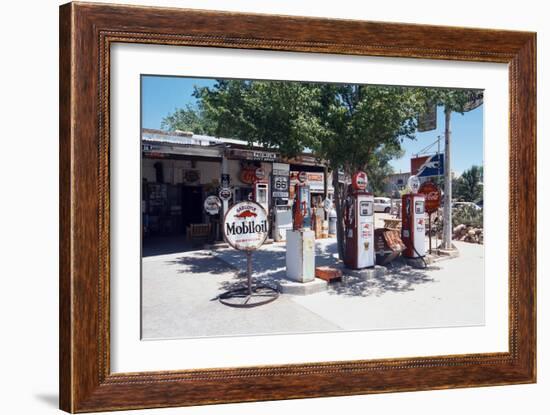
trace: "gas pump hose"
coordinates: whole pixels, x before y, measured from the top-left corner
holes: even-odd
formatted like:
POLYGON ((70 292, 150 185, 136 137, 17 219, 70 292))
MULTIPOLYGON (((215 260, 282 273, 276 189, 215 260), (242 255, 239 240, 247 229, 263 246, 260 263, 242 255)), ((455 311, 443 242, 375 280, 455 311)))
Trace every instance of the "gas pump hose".
POLYGON ((424 264, 424 268, 422 269, 427 269, 428 267, 426 262, 423 255, 422 257, 416 249, 414 245, 414 243, 412 246, 415 252, 422 260, 424 264))

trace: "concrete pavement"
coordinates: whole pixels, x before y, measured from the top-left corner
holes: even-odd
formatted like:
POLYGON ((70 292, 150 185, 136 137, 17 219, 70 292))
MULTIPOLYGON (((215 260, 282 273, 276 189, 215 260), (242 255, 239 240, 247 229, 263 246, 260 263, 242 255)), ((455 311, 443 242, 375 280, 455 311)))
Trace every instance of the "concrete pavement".
MULTIPOLYGON (((393 269, 385 276, 362 279, 347 275, 342 282, 331 285, 327 291, 306 296, 282 295, 270 304, 250 309, 235 309, 220 304, 216 299, 219 294, 244 282, 244 278, 236 271, 245 269, 246 259, 243 253, 228 248, 216 250, 215 255, 209 249, 149 256, 142 259, 142 336, 147 339, 314 332, 327 331, 441 327, 482 325, 484 321, 483 245, 455 242, 461 253, 460 257, 438 262, 426 270, 405 268, 393 269)), ((272 282, 285 276, 285 244, 278 243, 264 246, 252 256, 255 281, 272 282)), ((317 241, 316 247, 316 264, 320 266, 337 262, 335 239, 317 241)))

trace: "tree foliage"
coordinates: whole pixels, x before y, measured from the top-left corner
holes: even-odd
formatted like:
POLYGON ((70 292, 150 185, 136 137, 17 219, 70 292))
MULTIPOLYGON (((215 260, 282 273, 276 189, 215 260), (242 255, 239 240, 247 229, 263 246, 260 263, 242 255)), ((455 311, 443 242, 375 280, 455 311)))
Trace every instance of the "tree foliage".
MULTIPOLYGON (((451 110, 461 112, 470 96, 468 91, 390 86, 343 84, 327 84, 300 82, 275 81, 219 80, 213 87, 196 88, 194 94, 199 104, 197 108, 187 107, 165 118, 163 125, 171 129, 182 129, 245 140, 250 144, 259 144, 267 148, 276 149, 282 156, 293 157, 307 150, 312 152, 332 170, 336 209, 339 218, 343 218, 343 205, 345 190, 338 180, 338 170, 349 176, 360 169, 368 173, 372 191, 379 194, 384 190, 384 178, 391 172, 390 160, 403 154, 401 144, 406 139, 414 139, 417 126, 418 114, 424 111, 428 104, 444 105, 451 110)), ((343 252, 343 226, 339 219, 338 227, 339 253, 343 252)))
MULTIPOLYGON (((209 119, 215 120, 215 135, 241 138, 251 143, 258 143, 268 148, 274 148, 284 156, 294 157, 308 148, 333 171, 333 186, 335 190, 335 203, 338 216, 342 219, 344 188, 338 181, 338 170, 350 175, 359 170, 365 170, 369 176, 373 190, 382 192, 384 179, 391 170, 389 160, 402 154, 401 144, 404 139, 414 137, 417 114, 424 109, 424 97, 419 94, 417 89, 404 87, 342 84, 326 84, 268 81, 219 80, 212 88, 197 89, 195 93, 209 119)), ((339 221, 339 252, 343 253, 343 230, 339 221)))
POLYGON ((176 109, 174 113, 167 115, 161 122, 161 128, 171 131, 189 131, 198 134, 212 135, 215 132, 214 127, 215 124, 212 119, 207 116, 201 105, 188 105, 183 108, 176 109))
POLYGON ((483 167, 474 165, 469 169, 464 171, 461 176, 456 179, 456 187, 453 187, 453 196, 454 196, 462 201, 474 202, 475 203, 480 201, 483 197, 483 167))
POLYGON ((312 146, 322 130, 318 120, 314 115, 319 104, 318 90, 314 85, 293 82, 269 81, 220 80, 211 88, 203 88, 196 90, 195 95, 201 102, 209 118, 215 120, 214 132, 218 136, 233 137, 248 141, 250 144, 257 143, 267 148, 275 149, 284 156, 293 157, 312 146))

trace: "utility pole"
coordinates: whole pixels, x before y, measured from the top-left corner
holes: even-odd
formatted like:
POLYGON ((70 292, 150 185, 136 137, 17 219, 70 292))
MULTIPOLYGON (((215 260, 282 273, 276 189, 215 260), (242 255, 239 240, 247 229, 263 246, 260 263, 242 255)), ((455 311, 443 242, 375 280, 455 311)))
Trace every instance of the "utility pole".
POLYGON ((452 249, 452 209, 451 205, 452 201, 452 185, 451 162, 451 134, 450 127, 452 110, 447 106, 445 108, 445 144, 444 167, 444 198, 443 221, 443 235, 442 248, 448 250, 452 249))

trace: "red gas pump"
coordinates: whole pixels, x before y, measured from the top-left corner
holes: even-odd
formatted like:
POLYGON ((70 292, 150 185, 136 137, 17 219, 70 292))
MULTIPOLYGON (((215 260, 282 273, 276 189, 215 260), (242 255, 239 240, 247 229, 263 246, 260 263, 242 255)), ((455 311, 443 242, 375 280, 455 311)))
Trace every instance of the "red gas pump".
POLYGON ((298 176, 299 183, 295 184, 295 196, 293 206, 293 229, 297 230, 305 228, 311 228, 311 217, 309 204, 310 198, 310 189, 308 184, 306 183, 307 179, 307 175, 305 172, 301 172, 298 176))
POLYGON ((374 199, 372 194, 366 191, 368 181, 366 173, 360 171, 353 176, 346 200, 344 216, 345 222, 345 253, 344 262, 347 267, 353 269, 360 269, 375 266, 374 240, 374 216, 373 212, 374 204, 374 199))
POLYGON ((412 193, 402 195, 402 227, 401 236, 406 248, 403 252, 403 255, 410 258, 422 258, 426 255, 425 242, 425 196, 417 193, 420 186, 419 178, 415 176, 411 176, 408 181, 408 185, 412 193))

